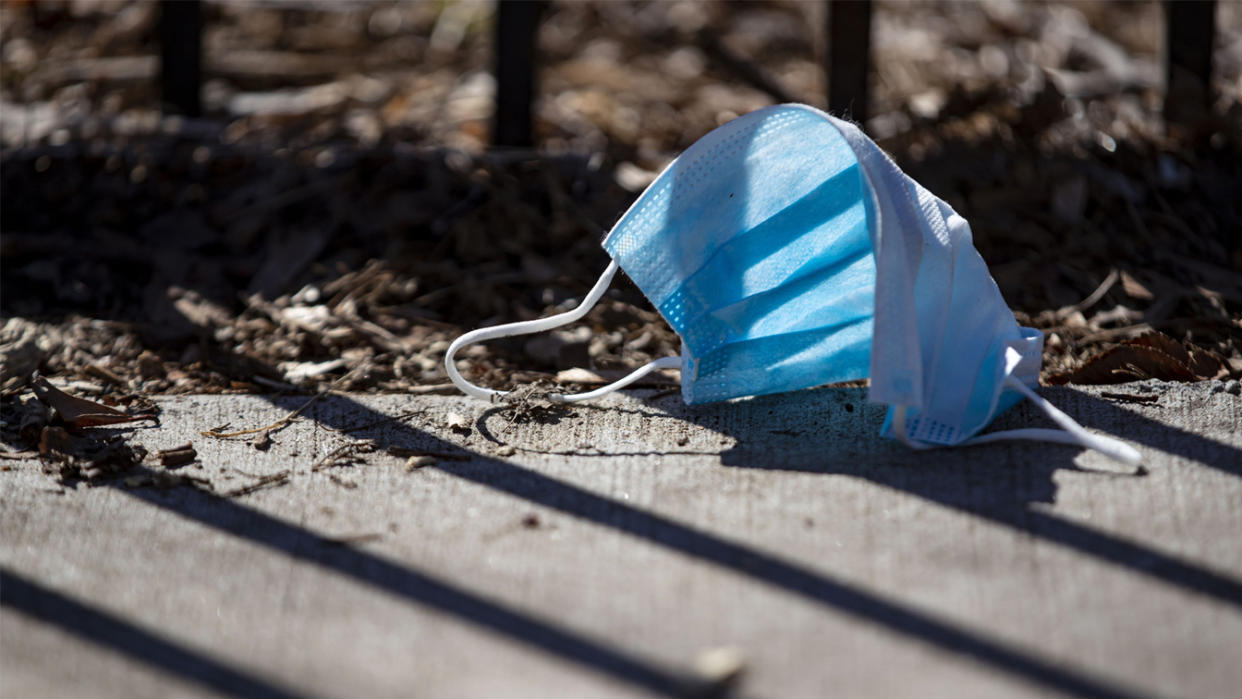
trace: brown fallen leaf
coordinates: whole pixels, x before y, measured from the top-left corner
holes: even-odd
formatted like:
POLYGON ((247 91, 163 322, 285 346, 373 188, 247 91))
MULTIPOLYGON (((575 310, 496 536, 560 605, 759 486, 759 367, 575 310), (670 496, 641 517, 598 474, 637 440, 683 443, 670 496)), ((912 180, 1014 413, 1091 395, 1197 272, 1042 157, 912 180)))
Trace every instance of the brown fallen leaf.
POLYGON ((158 417, 152 413, 132 415, 95 402, 69 395, 54 386, 43 377, 37 377, 32 384, 35 395, 41 402, 55 410, 66 424, 75 428, 126 423, 144 420, 151 420, 158 424, 158 417))
POLYGON ((1092 356, 1076 371, 1052 375, 1048 379, 1049 384, 1115 384, 1148 379, 1184 382, 1193 382, 1227 377, 1231 371, 1229 363, 1217 354, 1203 348, 1183 343, 1159 332, 1150 332, 1092 356))

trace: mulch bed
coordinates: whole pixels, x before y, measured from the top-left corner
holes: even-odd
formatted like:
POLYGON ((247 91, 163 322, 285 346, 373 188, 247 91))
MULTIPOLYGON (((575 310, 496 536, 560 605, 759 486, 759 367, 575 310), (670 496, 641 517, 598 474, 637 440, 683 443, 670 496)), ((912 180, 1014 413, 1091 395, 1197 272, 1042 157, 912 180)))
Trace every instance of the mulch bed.
MULTIPOLYGON (((85 395, 298 391, 429 392, 444 387, 443 352, 451 338, 475 326, 552 314, 581 297, 608 262, 598 240, 663 165, 720 122, 773 101, 707 48, 721 44, 763 70, 789 93, 816 104, 824 93, 814 6, 798 3, 705 5, 553 4, 540 39, 545 59, 537 118, 538 152, 485 150, 490 109, 488 4, 209 5, 204 119, 161 118, 154 108, 153 3, 6 5, 3 35, 0 279, 0 388, 10 409, 36 369, 85 395)), ((1216 73, 1220 100, 1196 125, 1166 131, 1159 116, 1159 5, 879 5, 873 117, 867 127, 906 170, 971 220, 976 244, 1020 321, 1046 331, 1045 379, 1063 380, 1110 349, 1123 377, 1160 376, 1160 365, 1115 351, 1156 330, 1192 351, 1220 358, 1213 378, 1242 375, 1242 9, 1221 6, 1216 73)), ((605 373, 678 352, 678 340, 630 283, 622 279, 580 327, 468 349, 471 379, 502 388, 580 366, 605 373)))

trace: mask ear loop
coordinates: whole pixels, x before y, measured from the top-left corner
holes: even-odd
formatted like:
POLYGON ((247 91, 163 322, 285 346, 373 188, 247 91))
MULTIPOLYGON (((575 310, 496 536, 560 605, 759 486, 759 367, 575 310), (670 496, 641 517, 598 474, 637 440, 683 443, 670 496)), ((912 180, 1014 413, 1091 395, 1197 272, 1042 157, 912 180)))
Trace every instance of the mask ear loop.
MULTIPOLYGON (((455 366, 454 355, 465 346, 492 339, 543 332, 580 320, 600 299, 619 269, 618 263, 613 261, 579 305, 570 311, 548 317, 477 329, 462 335, 452 342, 445 356, 445 370, 453 384, 464 393, 473 397, 487 399, 504 396, 507 392, 477 386, 464 379, 455 366)), ((591 400, 626 387, 652 372, 660 369, 680 367, 680 357, 665 357, 650 362, 615 382, 594 390, 578 394, 549 394, 549 400, 568 403, 591 400)))
MULTIPOLYGON (((1030 428, 999 431, 964 440, 958 446, 982 444, 1006 440, 1026 440, 1068 444, 1094 450, 1108 457, 1132 467, 1138 466, 1141 462, 1141 454, 1128 444, 1112 438, 1090 433, 1072 418, 1057 408, 1021 381, 1011 376, 1006 378, 1005 385, 1018 391, 1042 410, 1050 418, 1059 425, 1061 429, 1030 428)), ((906 432, 906 406, 899 405, 894 407, 893 428, 898 439, 913 449, 928 449, 936 446, 911 439, 906 432)))

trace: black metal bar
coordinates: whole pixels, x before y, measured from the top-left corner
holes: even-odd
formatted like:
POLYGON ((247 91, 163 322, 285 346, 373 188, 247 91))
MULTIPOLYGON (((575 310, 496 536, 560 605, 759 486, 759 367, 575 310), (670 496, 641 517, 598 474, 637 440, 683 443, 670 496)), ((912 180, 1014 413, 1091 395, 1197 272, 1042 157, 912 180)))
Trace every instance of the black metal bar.
POLYGON ((533 145, 533 103, 537 82, 537 37, 540 20, 546 3, 542 0, 499 0, 494 31, 494 73, 496 80, 496 101, 492 132, 492 145, 504 147, 528 147, 533 145))
POLYGON ((847 117, 863 125, 868 116, 868 78, 870 57, 872 4, 870 0, 837 0, 828 2, 827 31, 828 40, 826 73, 828 77, 828 110, 835 115, 847 117))
POLYGON ((159 34, 161 43, 161 66, 160 81, 162 110, 190 117, 201 116, 201 54, 202 16, 200 0, 165 0, 160 6, 159 34))
POLYGON ((1166 123, 1190 124, 1202 117, 1210 109, 1212 97, 1211 83, 1213 42, 1215 33, 1215 0, 1165 0, 1166 27, 1166 88, 1163 108, 1166 123))

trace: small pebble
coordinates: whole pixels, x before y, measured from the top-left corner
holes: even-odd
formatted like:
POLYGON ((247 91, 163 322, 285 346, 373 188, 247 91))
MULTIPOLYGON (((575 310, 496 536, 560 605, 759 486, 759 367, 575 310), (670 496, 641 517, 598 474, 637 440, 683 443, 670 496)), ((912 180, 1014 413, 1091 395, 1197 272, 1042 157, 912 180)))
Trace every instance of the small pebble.
POLYGON ((467 435, 471 430, 470 423, 466 418, 459 414, 451 411, 446 418, 446 424, 452 431, 467 435))
POLYGON ((514 455, 516 451, 514 447, 510 445, 504 445, 499 447, 496 452, 499 456, 506 457, 514 455))
POLYGON ((254 448, 261 451, 266 451, 271 447, 272 443, 270 432, 264 431, 257 434, 251 443, 254 448))
POLYGON ((746 660, 742 651, 735 647, 727 647, 708 648, 698 653, 694 661, 694 668, 699 677, 710 685, 721 688, 726 687, 736 682, 744 672, 746 668, 746 660))

